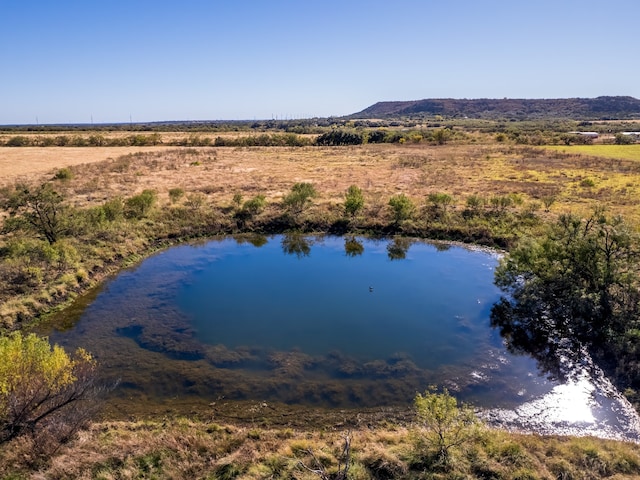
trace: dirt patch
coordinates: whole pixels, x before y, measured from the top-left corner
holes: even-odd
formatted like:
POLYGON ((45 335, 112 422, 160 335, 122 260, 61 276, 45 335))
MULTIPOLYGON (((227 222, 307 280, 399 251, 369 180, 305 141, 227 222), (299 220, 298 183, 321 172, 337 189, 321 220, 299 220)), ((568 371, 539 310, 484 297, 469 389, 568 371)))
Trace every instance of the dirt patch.
POLYGON ((5 184, 17 181, 35 181, 43 179, 52 174, 57 169, 87 163, 99 162, 112 158, 117 158, 123 155, 139 152, 155 152, 166 150, 167 146, 156 146, 154 147, 35 147, 4 148, 0 149, 0 163, 1 183, 5 184))

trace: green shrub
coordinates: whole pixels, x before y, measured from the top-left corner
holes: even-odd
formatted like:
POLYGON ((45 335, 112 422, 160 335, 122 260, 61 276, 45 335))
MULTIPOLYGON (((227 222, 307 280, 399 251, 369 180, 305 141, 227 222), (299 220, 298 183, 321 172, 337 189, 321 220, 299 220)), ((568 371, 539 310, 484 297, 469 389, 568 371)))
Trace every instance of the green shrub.
POLYGON ((214 476, 209 478, 214 478, 220 480, 231 480, 236 478, 243 473, 243 469, 239 466, 234 463, 230 462, 231 463, 223 463, 216 467, 214 471, 214 476))
POLYGON ((89 276, 87 272, 84 268, 78 268, 75 273, 76 279, 79 284, 81 284, 85 282, 89 279, 89 276))
POLYGON ((363 143, 364 139, 363 135, 359 133, 340 130, 333 130, 318 137, 315 143, 320 146, 336 146, 355 145, 359 145, 363 143))
POLYGON ((106 220, 113 222, 123 218, 124 214, 124 203, 121 197, 116 197, 110 200, 109 200, 102 205, 101 209, 103 210, 106 220))
POLYGON ((75 247, 66 239, 61 239, 50 247, 55 253, 55 262, 57 263, 57 267, 61 270, 67 269, 69 267, 75 267, 80 262, 81 258, 79 253, 75 247))
POLYGON ((55 181, 56 180, 69 180, 73 178, 74 176, 72 171, 68 168, 63 168, 59 170, 58 170, 54 176, 55 181))
POLYGON ((147 189, 135 196, 131 197, 125 201, 125 213, 127 217, 140 219, 146 216, 150 212, 156 201, 157 195, 155 191, 147 189))
POLYGON ((364 208, 364 197, 361 189, 355 185, 351 185, 348 189, 345 195, 344 207, 346 215, 353 217, 364 208))
POLYGON ((411 199, 404 194, 399 194, 391 197, 388 203, 392 211, 393 218, 396 223, 399 223, 410 218, 415 210, 415 206, 411 199))
POLYGON ((514 473, 512 477, 513 480, 540 480, 541 477, 537 475, 535 471, 534 471, 530 469, 523 468, 525 469, 520 469, 515 472, 514 473))
POLYGON ((18 147, 27 146, 31 144, 31 143, 30 139, 26 136, 15 136, 10 138, 10 139, 6 141, 5 145, 11 147, 18 147))
POLYGON ((34 266, 26 266, 21 269, 22 282, 30 286, 36 286, 41 284, 43 280, 44 276, 42 269, 38 267, 34 266))
POLYGON ((387 132, 383 130, 376 130, 368 133, 367 138, 367 143, 384 143, 388 140, 387 136, 387 132))
POLYGON ((450 129, 446 128, 441 128, 435 130, 431 132, 431 137, 433 141, 440 145, 445 144, 451 138, 452 134, 450 129))
POLYGON ((70 141, 70 145, 77 147, 82 147, 89 146, 89 144, 88 139, 85 138, 79 135, 76 135, 72 137, 70 141))
POLYGON ((244 202, 242 209, 247 212, 251 215, 256 215, 262 212, 266 206, 265 196, 260 194, 255 196, 252 198, 244 202))
POLYGON ((595 183, 593 179, 589 178, 584 178, 586 179, 581 180, 580 185, 581 187, 590 188, 594 187, 595 185, 595 183))
POLYGON ((96 392, 92 387, 95 379, 95 362, 85 350, 78 349, 74 356, 70 356, 59 346, 51 346, 46 339, 38 337, 34 334, 24 336, 18 331, 8 336, 0 338, 0 444, 25 434, 36 435, 47 434, 46 444, 50 444, 65 439, 83 423, 84 410, 73 408, 96 392))
POLYGON ((466 203, 467 211, 472 214, 478 214, 483 208, 486 203, 486 199, 477 195, 472 195, 467 198, 466 203))
POLYGON ((16 230, 31 231, 45 238, 51 244, 55 243, 63 234, 67 233, 69 216, 67 215, 69 210, 64 203, 64 197, 53 189, 50 183, 45 183, 37 187, 31 187, 25 184, 16 185, 13 192, 9 192, 4 201, 0 202, 0 207, 4 207, 9 213, 9 218, 5 220, 5 228, 9 227, 16 230))
POLYGON ((156 133, 149 135, 137 134, 128 136, 125 140, 129 145, 134 146, 148 146, 157 145, 161 143, 161 139, 160 134, 156 133))
POLYGON ((205 195, 199 192, 197 192, 187 195, 185 203, 187 207, 194 211, 199 211, 205 203, 206 199, 205 195))
POLYGON ((632 135, 624 135, 621 133, 617 133, 615 136, 615 143, 619 145, 627 145, 635 143, 636 139, 636 136, 632 135))
POLYGON ((239 193, 235 193, 232 199, 232 203, 236 209, 239 209, 242 204, 243 197, 241 193, 237 192, 239 193))
POLYGON ((470 407, 466 405, 459 405, 456 399, 448 393, 447 389, 443 389, 442 393, 437 393, 433 388, 415 397, 414 401, 418 422, 421 428, 418 432, 419 438, 430 448, 434 450, 439 463, 446 465, 451 461, 451 451, 459 448, 477 437, 481 424, 470 407))
POLYGON ((169 197, 172 204, 176 203, 184 196, 185 192, 182 188, 173 188, 169 190, 169 197))
POLYGON ((303 182, 294 184, 289 194, 284 197, 283 203, 290 212, 297 214, 302 212, 308 203, 310 203, 312 198, 317 197, 317 192, 312 184, 303 182))
POLYGON ((54 140, 56 146, 67 146, 70 142, 69 136, 61 135, 60 136, 56 136, 54 140))
POLYGON ((91 146, 103 146, 107 143, 105 139, 102 135, 96 134, 90 136, 88 140, 88 144, 91 146))
POLYGON ((494 196, 489 199, 489 204, 491 205, 492 209, 495 213, 504 214, 506 210, 514 204, 513 198, 507 195, 501 195, 497 196, 494 196))
POLYGON ((51 136, 42 136, 37 139, 37 142, 38 146, 45 147, 55 146, 55 138, 51 136))
POLYGON ((445 216, 449 207, 453 202, 453 198, 449 194, 437 192, 428 195, 428 202, 430 203, 432 212, 437 216, 445 216))

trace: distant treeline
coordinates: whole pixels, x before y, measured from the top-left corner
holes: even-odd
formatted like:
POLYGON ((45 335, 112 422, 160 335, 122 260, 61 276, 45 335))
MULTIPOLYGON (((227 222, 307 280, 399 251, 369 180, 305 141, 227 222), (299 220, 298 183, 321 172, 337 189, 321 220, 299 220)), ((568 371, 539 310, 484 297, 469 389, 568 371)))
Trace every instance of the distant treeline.
POLYGON ((125 136, 107 136, 97 133, 89 135, 16 135, 0 141, 0 146, 11 147, 91 147, 150 146, 158 145, 200 147, 214 146, 219 147, 277 147, 336 146, 359 145, 369 143, 418 143, 425 141, 442 144, 452 138, 462 139, 466 135, 462 131, 455 132, 450 128, 441 128, 405 131, 380 129, 375 130, 333 129, 318 136, 289 133, 265 133, 256 135, 215 137, 195 133, 182 138, 163 138, 160 133, 143 134, 139 133, 125 136))
POLYGON ((229 121, 172 121, 137 123, 85 124, 73 124, 15 125, 8 125, 0 126, 0 130, 6 133, 13 132, 40 133, 63 132, 67 133, 86 132, 199 132, 207 133, 220 132, 263 131, 275 130, 294 133, 320 133, 327 127, 343 124, 345 120, 335 117, 303 119, 289 120, 269 120, 249 121, 245 120, 229 121))
POLYGON ((316 140, 312 137, 299 135, 292 133, 265 134, 225 138, 220 136, 214 138, 210 136, 195 134, 182 138, 163 139, 159 132, 150 134, 138 134, 123 136, 105 136, 100 134, 84 135, 18 135, 8 138, 5 142, 0 141, 0 146, 14 147, 104 147, 139 146, 155 146, 159 145, 172 146, 188 146, 192 147, 219 146, 247 147, 254 146, 289 146, 296 147, 313 145, 316 140))
POLYGON ((64 147, 90 147, 113 146, 149 146, 163 144, 160 133, 148 134, 137 134, 119 137, 106 137, 100 134, 82 135, 17 135, 9 138, 4 142, 0 142, 0 144, 8 147, 24 147, 28 146, 39 147, 51 147, 55 146, 64 147))
MULTIPOLYGON (((593 142, 593 135, 580 135, 580 131, 593 126, 580 124, 577 131, 566 131, 567 125, 562 125, 562 129, 542 128, 534 128, 539 125, 524 122, 520 124, 495 124, 490 127, 482 128, 478 126, 471 130, 443 123, 433 123, 427 127, 423 126, 411 128, 367 128, 360 125, 321 129, 321 134, 311 134, 304 132, 292 132, 256 133, 221 136, 208 135, 204 132, 194 132, 181 138, 177 136, 164 136, 160 133, 136 133, 129 135, 112 135, 95 132, 83 135, 78 133, 54 135, 20 134, 0 139, 0 147, 121 147, 128 146, 141 147, 145 146, 230 147, 294 147, 317 146, 343 146, 382 143, 426 143, 434 145, 441 145, 449 142, 462 143, 475 143, 479 134, 486 136, 499 143, 506 142, 523 145, 558 145, 589 144, 593 142)), ((599 134, 609 135, 602 143, 628 144, 638 142, 637 136, 621 134, 619 130, 621 126, 629 126, 622 124, 608 129, 607 133, 594 129, 599 134)))

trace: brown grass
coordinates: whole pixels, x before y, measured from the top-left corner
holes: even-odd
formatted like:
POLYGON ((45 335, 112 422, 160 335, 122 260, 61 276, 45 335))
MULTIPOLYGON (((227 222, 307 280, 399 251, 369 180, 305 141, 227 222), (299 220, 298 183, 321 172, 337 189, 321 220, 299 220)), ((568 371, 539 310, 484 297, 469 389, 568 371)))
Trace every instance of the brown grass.
POLYGON ((50 178, 53 172, 59 168, 103 161, 138 152, 155 152, 166 150, 168 147, 157 146, 153 147, 34 147, 0 148, 0 182, 5 184, 20 181, 35 182, 50 178))
POLYGON ((602 204, 634 221, 638 214, 632 207, 640 194, 640 166, 637 162, 566 154, 538 149, 490 145, 433 146, 423 145, 366 145, 357 147, 264 147, 242 148, 216 147, 185 148, 149 147, 96 147, 0 148, 0 168, 4 185, 20 181, 37 182, 52 178, 58 168, 71 166, 76 177, 61 186, 77 205, 99 202, 117 195, 129 196, 146 189, 155 189, 167 202, 169 189, 179 187, 187 192, 202 192, 212 204, 228 204, 237 192, 248 198, 257 194, 264 194, 269 202, 280 201, 295 182, 312 182, 320 194, 319 204, 341 204, 345 190, 353 183, 363 189, 370 205, 385 204, 389 196, 403 192, 419 204, 431 193, 442 192, 452 195, 458 207, 462 207, 469 195, 490 196, 516 194, 532 202, 551 196, 557 197, 551 210, 584 213, 596 205, 602 204))
POLYGON ((308 471, 305 467, 317 469, 316 458, 329 475, 337 470, 345 434, 349 434, 351 442, 349 478, 361 480, 388 478, 424 479, 471 478, 537 479, 566 478, 591 480, 606 478, 626 479, 637 478, 640 471, 640 456, 636 445, 590 438, 565 438, 510 434, 499 431, 486 431, 478 440, 471 440, 455 450, 449 466, 444 468, 435 461, 430 450, 416 441, 420 434, 414 427, 397 425, 354 426, 327 430, 313 430, 256 426, 243 426, 180 418, 160 421, 103 422, 94 425, 47 460, 32 458, 28 441, 18 441, 0 448, 0 476, 11 478, 84 479, 175 478, 312 479, 321 477, 308 471))

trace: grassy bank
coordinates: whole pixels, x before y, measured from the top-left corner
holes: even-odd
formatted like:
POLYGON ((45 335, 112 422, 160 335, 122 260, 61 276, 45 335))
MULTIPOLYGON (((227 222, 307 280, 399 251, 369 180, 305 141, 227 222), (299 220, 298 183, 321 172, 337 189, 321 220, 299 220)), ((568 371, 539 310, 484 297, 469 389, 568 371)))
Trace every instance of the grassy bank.
POLYGON ((303 479, 324 478, 308 470, 323 470, 327 476, 336 473, 340 463, 344 466, 344 439, 348 433, 350 442, 348 478, 356 480, 401 478, 412 479, 460 479, 464 478, 521 479, 631 479, 640 477, 640 453, 636 445, 590 438, 569 438, 511 434, 502 431, 486 430, 454 451, 447 465, 438 462, 435 451, 424 443, 424 432, 414 424, 396 424, 346 425, 338 429, 301 429, 229 424, 179 418, 165 421, 97 422, 72 442, 63 446, 46 461, 33 455, 33 446, 24 439, 0 450, 0 478, 23 478, 76 479, 195 478, 226 479, 303 479))

